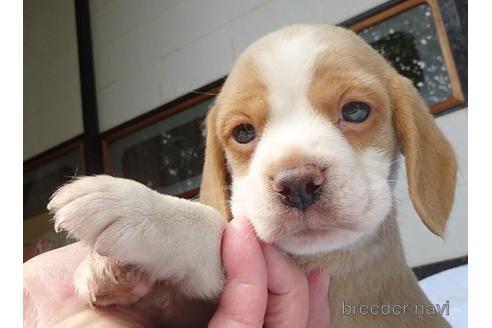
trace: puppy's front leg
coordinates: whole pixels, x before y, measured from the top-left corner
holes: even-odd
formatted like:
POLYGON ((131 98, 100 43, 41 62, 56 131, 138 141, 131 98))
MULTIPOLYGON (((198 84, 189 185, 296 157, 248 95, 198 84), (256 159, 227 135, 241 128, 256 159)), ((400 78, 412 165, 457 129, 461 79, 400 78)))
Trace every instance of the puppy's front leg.
POLYGON ((212 299, 218 296, 223 287, 224 279, 221 263, 221 238, 226 222, 216 210, 202 204, 178 198, 160 194, 135 181, 107 176, 93 176, 80 178, 60 188, 54 195, 48 206, 49 210, 55 214, 55 229, 63 229, 74 237, 91 245, 97 253, 115 260, 130 264, 145 272, 154 280, 166 280, 176 284, 184 294, 194 298, 212 299))

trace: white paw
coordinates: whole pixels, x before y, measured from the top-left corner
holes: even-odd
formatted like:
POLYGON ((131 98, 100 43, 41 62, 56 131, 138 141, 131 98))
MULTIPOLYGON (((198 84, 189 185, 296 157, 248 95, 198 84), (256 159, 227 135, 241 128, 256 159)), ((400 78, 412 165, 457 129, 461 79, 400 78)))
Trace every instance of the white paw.
POLYGON ((142 233, 148 220, 152 220, 152 210, 159 194, 137 182, 130 180, 102 175, 78 178, 74 181, 60 188, 56 191, 48 205, 48 210, 54 215, 55 231, 65 230, 70 236, 83 241, 94 247, 99 254, 110 256, 123 260, 114 255, 114 251, 118 249, 118 253, 131 252, 131 245, 125 242, 135 239, 135 234, 142 233))
POLYGON ((136 302, 148 293, 152 287, 153 284, 146 273, 137 270, 134 266, 123 264, 115 260, 100 255, 92 251, 84 261, 80 264, 75 273, 74 278, 75 289, 82 300, 93 306, 107 306, 115 304, 120 305, 128 305, 136 302))
POLYGON ((53 196, 47 208, 54 214, 55 229, 67 231, 70 235, 89 244, 99 254, 137 267, 148 274, 154 280, 166 280, 181 284, 186 294, 195 297, 209 298, 217 296, 223 285, 223 274, 221 266, 220 249, 222 233, 226 224, 218 212, 209 207, 183 199, 160 194, 135 181, 107 176, 93 176, 80 178, 60 188, 53 196))

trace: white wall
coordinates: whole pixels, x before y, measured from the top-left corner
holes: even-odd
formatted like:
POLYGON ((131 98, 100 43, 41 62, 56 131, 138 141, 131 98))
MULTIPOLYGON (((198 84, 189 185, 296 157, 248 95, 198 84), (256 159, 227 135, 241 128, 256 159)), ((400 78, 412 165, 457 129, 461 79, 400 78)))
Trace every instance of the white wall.
POLYGON ((205 2, 200 0, 166 1, 158 0, 91 0, 92 21, 100 126, 103 131, 115 126, 227 74, 234 60, 245 47, 259 37, 282 26, 294 23, 337 23, 384 2, 384 0, 343 1, 329 0, 209 0, 205 2))
POLYGON ((79 79, 78 62, 74 5, 72 0, 24 0, 24 128, 24 145, 23 158, 27 159, 35 155, 61 143, 83 132, 79 79))
MULTIPOLYGON (((293 23, 337 23, 354 16, 386 1, 383 0, 338 1, 334 0, 305 0, 301 1, 271 0, 194 0, 172 1, 148 0, 143 1, 127 0, 91 0, 91 9, 100 124, 102 130, 106 130, 221 77, 227 74, 234 60, 247 45, 259 37, 282 26, 293 23)), ((455 207, 450 220, 447 241, 442 241, 427 231, 416 215, 408 199, 404 176, 399 179, 403 182, 397 185, 397 196, 400 201, 400 223, 408 260, 411 265, 418 265, 467 254, 467 110, 462 110, 436 119, 454 145, 460 159, 460 175, 455 207)))

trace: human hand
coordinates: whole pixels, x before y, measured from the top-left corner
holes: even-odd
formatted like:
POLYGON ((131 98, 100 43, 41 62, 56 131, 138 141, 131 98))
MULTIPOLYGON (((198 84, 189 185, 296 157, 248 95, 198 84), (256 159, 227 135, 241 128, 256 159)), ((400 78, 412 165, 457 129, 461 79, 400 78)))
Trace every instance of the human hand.
POLYGON ((87 304, 83 303, 75 293, 73 282, 74 271, 89 252, 89 248, 78 242, 40 255, 25 263, 23 270, 24 298, 24 327, 61 327, 109 327, 148 327, 150 319, 143 314, 124 307, 113 307, 109 309, 101 308, 91 309, 87 304))
POLYGON ((219 306, 208 326, 213 328, 232 327, 306 327, 314 328, 321 327, 329 327, 329 311, 327 299, 328 283, 324 273, 319 270, 312 271, 307 278, 303 274, 289 258, 281 253, 271 245, 263 244, 258 241, 251 225, 245 219, 234 219, 224 233, 222 244, 222 257, 227 279, 225 288, 221 296, 219 306))
MULTIPOLYGON (((328 327, 327 283, 319 270, 312 272, 307 279, 297 268, 292 261, 270 245, 260 244, 251 227, 245 220, 238 219, 233 221, 225 232, 222 246, 223 259, 228 281, 221 297, 219 306, 210 323, 210 327, 259 327, 263 325, 267 327, 328 327)), ((24 264, 24 327, 88 327, 149 327, 150 319, 143 314, 124 307, 116 307, 91 309, 88 305, 81 302, 75 293, 72 280, 74 271, 90 250, 79 242, 38 256, 24 264)))

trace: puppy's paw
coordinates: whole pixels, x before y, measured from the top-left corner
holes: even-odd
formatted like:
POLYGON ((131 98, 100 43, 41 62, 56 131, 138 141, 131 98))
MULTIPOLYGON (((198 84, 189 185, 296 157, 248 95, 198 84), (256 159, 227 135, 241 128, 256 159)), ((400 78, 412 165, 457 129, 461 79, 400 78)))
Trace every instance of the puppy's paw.
POLYGON ((217 296, 223 285, 223 275, 220 255, 222 233, 226 224, 217 211, 207 206, 187 200, 160 194, 135 181, 107 176, 93 176, 80 178, 60 188, 53 196, 47 208, 54 214, 55 229, 67 231, 69 235, 88 244, 99 254, 125 263, 134 265, 145 272, 154 280, 165 280, 182 285, 185 292, 190 296, 204 298, 212 298, 217 296))
POLYGON ((139 300, 149 292, 153 285, 147 274, 141 271, 137 270, 134 266, 121 263, 115 260, 100 255, 92 251, 85 260, 80 264, 75 273, 74 278, 75 289, 82 300, 93 306, 126 305, 133 304, 139 300))
MULTIPOLYGON (((111 250, 119 246, 125 247, 125 234, 139 233, 135 226, 144 224, 151 214, 156 192, 135 181, 101 175, 79 178, 57 190, 48 205, 48 209, 54 216, 55 231, 65 230, 71 237, 82 240, 95 248, 97 252, 103 255, 111 255, 111 250), (124 245, 114 245, 117 242, 124 245)), ((126 236, 131 240, 131 236, 126 236)))

